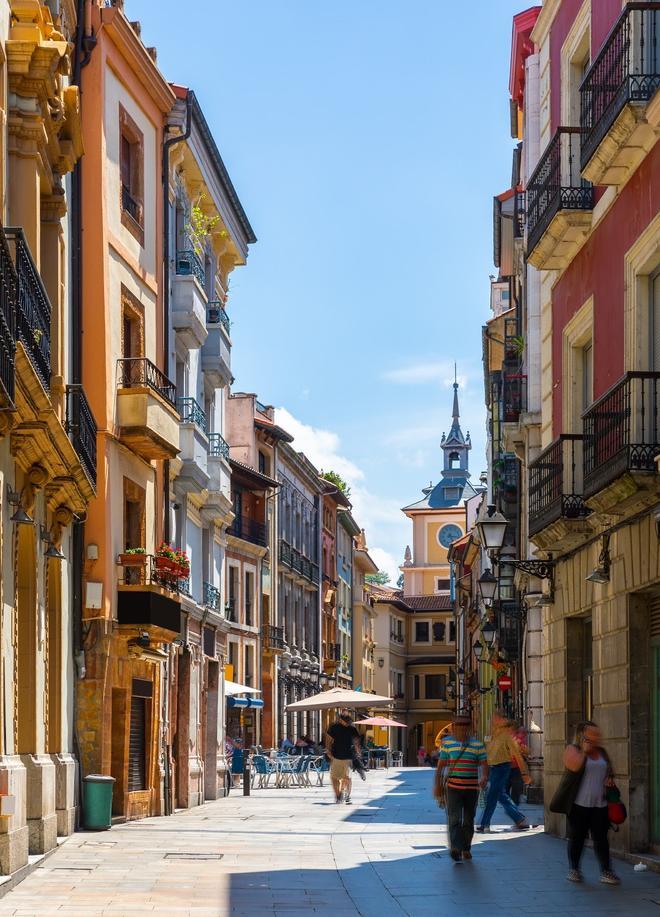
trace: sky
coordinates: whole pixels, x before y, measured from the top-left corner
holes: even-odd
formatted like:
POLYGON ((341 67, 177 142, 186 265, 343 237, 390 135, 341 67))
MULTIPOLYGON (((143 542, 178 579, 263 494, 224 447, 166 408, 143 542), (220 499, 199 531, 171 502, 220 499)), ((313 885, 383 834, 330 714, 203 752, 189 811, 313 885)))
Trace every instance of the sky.
POLYGON ((157 47, 159 67, 168 80, 193 87, 258 240, 251 248, 247 264, 232 274, 228 309, 232 322, 234 391, 256 391, 261 401, 277 406, 279 420, 295 437, 294 445, 321 469, 340 472, 351 485, 354 513, 377 564, 395 580, 413 529, 399 508, 421 498, 421 488, 439 479, 442 462, 440 439, 451 423, 451 385, 457 363, 462 426, 472 434, 471 470, 475 483, 485 465, 485 421, 480 330, 489 313, 489 278, 492 266, 492 198, 509 187, 513 144, 509 134, 508 83, 512 16, 527 6, 511 0, 473 0, 469 5, 441 0, 248 0, 235 4, 190 0, 183 9, 180 0, 125 0, 125 14, 141 21, 143 42, 157 47))

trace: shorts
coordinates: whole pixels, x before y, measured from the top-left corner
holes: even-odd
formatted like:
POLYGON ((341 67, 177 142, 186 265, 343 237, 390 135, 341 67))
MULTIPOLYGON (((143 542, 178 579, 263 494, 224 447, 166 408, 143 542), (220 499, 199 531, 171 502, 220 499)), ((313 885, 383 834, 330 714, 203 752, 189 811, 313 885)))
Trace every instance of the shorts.
POLYGON ((331 779, 336 780, 348 779, 350 774, 351 759, 339 759, 333 758, 330 763, 330 775, 331 779))

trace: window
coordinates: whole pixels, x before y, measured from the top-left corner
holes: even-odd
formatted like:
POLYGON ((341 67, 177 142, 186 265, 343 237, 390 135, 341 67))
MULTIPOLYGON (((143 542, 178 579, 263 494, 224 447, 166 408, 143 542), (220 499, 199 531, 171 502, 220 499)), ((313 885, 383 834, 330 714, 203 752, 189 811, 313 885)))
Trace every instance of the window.
POLYGON ((232 680, 237 681, 239 677, 238 668, 238 644, 234 641, 230 640, 228 644, 228 658, 229 664, 232 668, 233 678, 232 680))
POLYGON ((402 641, 403 637, 403 623, 401 619, 397 619, 396 625, 396 629, 397 637, 401 639, 402 641))
POLYGON ((649 278, 649 305, 650 327, 649 342, 650 340, 650 367, 652 371, 660 371, 660 269, 649 278))
POLYGON ((446 675, 442 674, 427 674, 425 677, 425 695, 426 699, 442 700, 446 700, 446 675))
POLYGON ((145 547, 146 537, 145 508, 146 495, 144 489, 131 480, 124 478, 123 484, 124 502, 124 549, 145 547))
POLYGON ((244 594, 245 608, 245 619, 244 623, 248 626, 253 626, 254 622, 254 573, 250 571, 246 571, 245 574, 244 594))
POLYGON ((144 245, 143 206, 144 140, 143 134, 130 116, 121 105, 119 109, 120 135, 119 157, 120 161, 120 190, 121 222, 138 241, 140 245, 144 245))
POLYGON ((254 649, 250 646, 245 646, 244 655, 245 664, 244 671, 244 684, 248 686, 252 686, 254 677, 254 649))
POLYGON ((456 487, 443 487, 445 500, 450 501, 458 501, 460 498, 460 488, 456 487))
POLYGON ((437 622, 433 624, 433 641, 438 642, 444 643, 445 639, 445 624, 442 622, 437 622))
POLYGON ((420 643, 428 643, 430 638, 429 637, 430 626, 428 621, 419 621, 415 623, 415 642, 420 643))
POLYGON ((591 340, 582 347, 582 408, 584 412, 591 404, 593 400, 593 346, 591 340))
POLYGON ((403 697, 404 693, 403 679, 404 677, 402 672, 396 672, 396 693, 397 697, 403 697))
POLYGON ((451 452, 449 455, 449 465, 450 469, 456 469, 460 468, 460 457, 458 452, 451 452))
MULTIPOLYGON (((124 359, 138 358, 144 356, 144 314, 142 305, 126 288, 122 287, 121 294, 122 321, 121 328, 121 352, 124 359)), ((130 376, 126 381, 131 382, 130 376)))
POLYGON ((233 622, 237 622, 237 609, 238 587, 238 567, 231 565, 228 568, 228 619, 233 622))
POLYGON ((413 700, 420 700, 420 675, 413 675, 413 700))
POLYGON ((448 592, 450 588, 450 580, 446 578, 442 578, 438 577, 436 580, 436 592, 448 592))
POLYGON ((452 619, 449 623, 449 642, 452 643, 456 641, 456 622, 452 619))

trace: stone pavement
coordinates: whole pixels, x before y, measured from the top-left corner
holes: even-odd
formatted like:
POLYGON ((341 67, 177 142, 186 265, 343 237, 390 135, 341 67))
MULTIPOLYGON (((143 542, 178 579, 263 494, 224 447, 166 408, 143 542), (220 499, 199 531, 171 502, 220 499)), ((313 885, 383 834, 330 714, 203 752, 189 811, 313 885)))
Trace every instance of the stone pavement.
MULTIPOLYGON (((170 915, 274 915, 292 917, 305 913, 334 916, 396 917, 423 915, 469 917, 496 917, 504 914, 660 917, 660 876, 651 872, 635 873, 629 863, 615 863, 624 883, 614 888, 600 885, 592 850, 585 851, 586 884, 577 887, 566 882, 565 844, 536 830, 522 834, 512 831, 498 808, 494 834, 476 838, 473 863, 453 864, 448 855, 443 818, 430 796, 432 773, 428 768, 370 772, 366 783, 355 781, 353 806, 335 805, 329 788, 254 790, 249 799, 234 791, 229 798, 165 818, 128 823, 101 833, 77 833, 0 902, 0 915, 73 915, 87 917, 145 914, 170 915)), ((528 808, 528 817, 538 819, 541 810, 528 808)))

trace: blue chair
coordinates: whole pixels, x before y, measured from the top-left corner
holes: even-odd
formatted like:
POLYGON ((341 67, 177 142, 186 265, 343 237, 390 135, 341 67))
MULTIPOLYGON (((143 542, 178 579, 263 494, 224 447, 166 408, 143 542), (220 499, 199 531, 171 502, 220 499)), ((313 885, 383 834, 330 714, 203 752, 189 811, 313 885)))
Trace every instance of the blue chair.
POLYGON ((252 770, 253 778, 252 782, 258 781, 258 788, 267 788, 272 775, 277 773, 277 766, 262 755, 254 755, 252 761, 253 768, 252 770))

